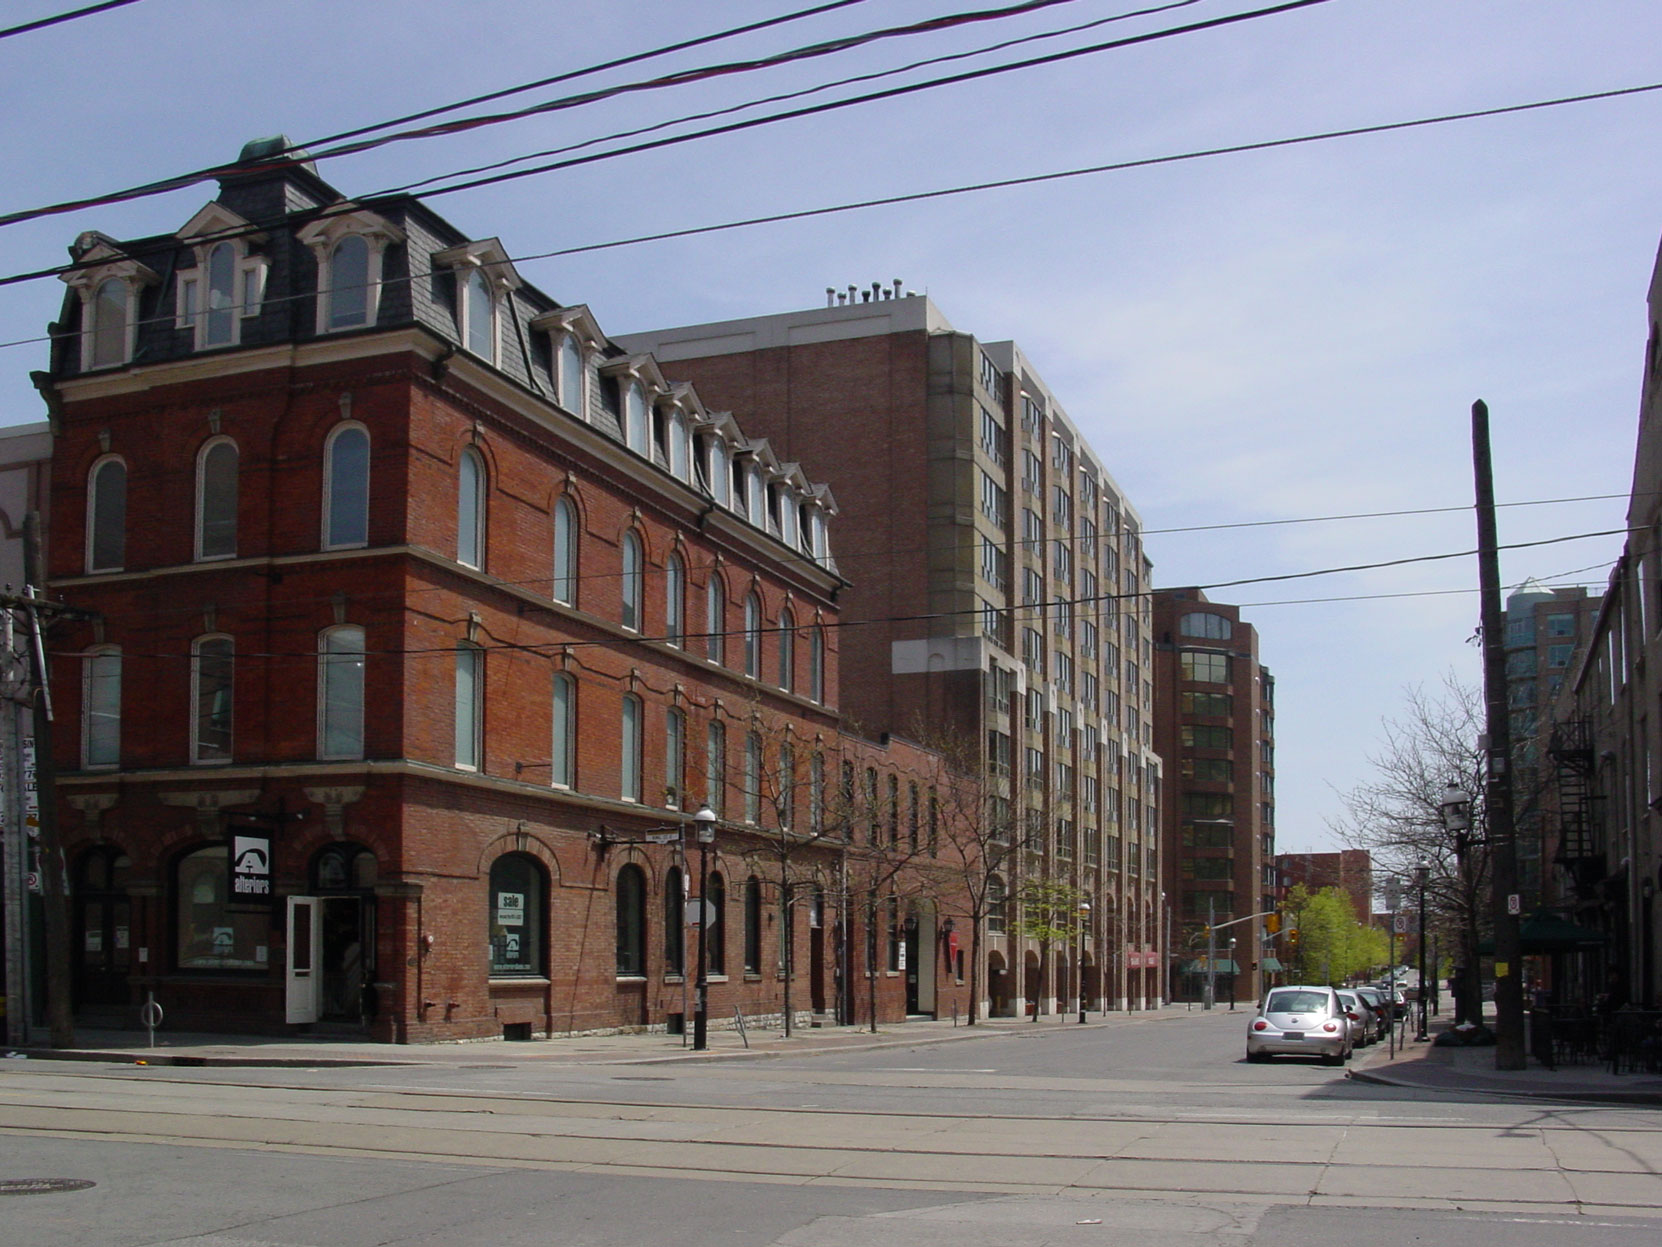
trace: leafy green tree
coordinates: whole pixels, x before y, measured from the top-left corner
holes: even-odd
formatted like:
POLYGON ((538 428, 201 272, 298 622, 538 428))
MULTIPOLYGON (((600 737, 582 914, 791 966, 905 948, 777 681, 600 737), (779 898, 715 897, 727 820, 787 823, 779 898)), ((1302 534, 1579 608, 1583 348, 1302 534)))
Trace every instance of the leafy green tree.
POLYGON ((1067 883, 1050 879, 1034 878, 1023 882, 1018 891, 1021 917, 1016 926, 1017 933, 1038 943, 1040 947, 1041 982, 1047 981, 1050 963, 1050 949, 1053 944, 1067 945, 1079 937, 1088 914, 1082 909, 1088 895, 1079 888, 1067 883))

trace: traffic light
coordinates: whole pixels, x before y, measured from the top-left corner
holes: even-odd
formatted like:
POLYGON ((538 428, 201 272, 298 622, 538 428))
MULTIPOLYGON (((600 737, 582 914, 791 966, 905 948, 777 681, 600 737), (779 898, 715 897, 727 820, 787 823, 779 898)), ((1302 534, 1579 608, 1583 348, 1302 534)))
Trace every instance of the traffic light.
POLYGON ((1281 929, 1281 918, 1278 912, 1269 914, 1265 922, 1265 928, 1267 933, 1271 935, 1277 934, 1281 929))
POLYGON ((1300 931, 1296 928, 1289 928, 1285 934, 1287 950, 1291 953, 1295 953, 1298 951, 1300 942, 1300 931))

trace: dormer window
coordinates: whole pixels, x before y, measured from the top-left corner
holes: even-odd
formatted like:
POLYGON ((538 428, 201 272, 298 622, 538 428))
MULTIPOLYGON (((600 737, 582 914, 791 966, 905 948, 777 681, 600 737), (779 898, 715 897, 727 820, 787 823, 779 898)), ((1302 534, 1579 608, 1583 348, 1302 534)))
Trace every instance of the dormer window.
POLYGON ((639 381, 627 381, 624 386, 624 425, 625 445, 643 456, 649 452, 649 425, 646 398, 639 381))
POLYGON ((558 356, 558 388, 560 405, 573 414, 585 419, 587 414, 586 389, 585 355, 581 344, 575 334, 566 334, 561 338, 558 356))
POLYGON ((551 335, 551 380, 557 404, 570 414, 585 420, 589 417, 589 375, 592 351, 604 342, 604 336, 585 305, 572 305, 539 314, 529 322, 532 331, 551 335))
POLYGON ((463 346, 472 354, 493 365, 499 362, 500 310, 507 293, 523 283, 498 240, 491 239, 452 247, 433 256, 434 265, 454 270, 457 331, 463 346))
POLYGON ((63 276, 63 280, 78 292, 81 302, 81 371, 124 365, 133 358, 139 320, 139 295, 144 286, 157 284, 158 276, 146 266, 130 259, 94 235, 83 235, 76 248, 78 262, 85 266, 63 276))
POLYGON ((386 246, 403 240, 402 230, 372 213, 338 207, 298 231, 297 239, 312 250, 318 266, 316 321, 318 334, 374 325, 377 321, 386 246))
POLYGON ((240 344, 244 321, 260 313, 270 260, 250 250, 265 241, 265 235, 251 231, 245 220, 216 203, 210 203, 179 232, 182 242, 193 243, 195 269, 181 269, 176 286, 176 326, 193 330, 196 350, 240 344))

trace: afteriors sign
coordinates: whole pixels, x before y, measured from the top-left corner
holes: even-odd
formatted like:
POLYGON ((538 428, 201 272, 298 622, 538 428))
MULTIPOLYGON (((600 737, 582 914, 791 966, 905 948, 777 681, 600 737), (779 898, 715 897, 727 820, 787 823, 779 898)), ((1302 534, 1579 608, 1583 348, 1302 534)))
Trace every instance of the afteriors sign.
POLYGON ((271 862, 272 835, 255 832, 236 832, 231 839, 229 893, 232 900, 253 900, 268 899, 272 896, 271 862))

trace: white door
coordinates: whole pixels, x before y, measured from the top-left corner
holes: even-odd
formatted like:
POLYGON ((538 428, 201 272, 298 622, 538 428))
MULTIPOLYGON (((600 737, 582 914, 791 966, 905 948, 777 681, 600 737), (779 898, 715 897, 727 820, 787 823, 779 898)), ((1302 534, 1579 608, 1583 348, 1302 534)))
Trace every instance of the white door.
POLYGON ((322 998, 321 945, 323 905, 318 898, 295 896, 287 899, 287 919, 286 1021, 290 1023, 308 1023, 317 1021, 320 1015, 322 998))

